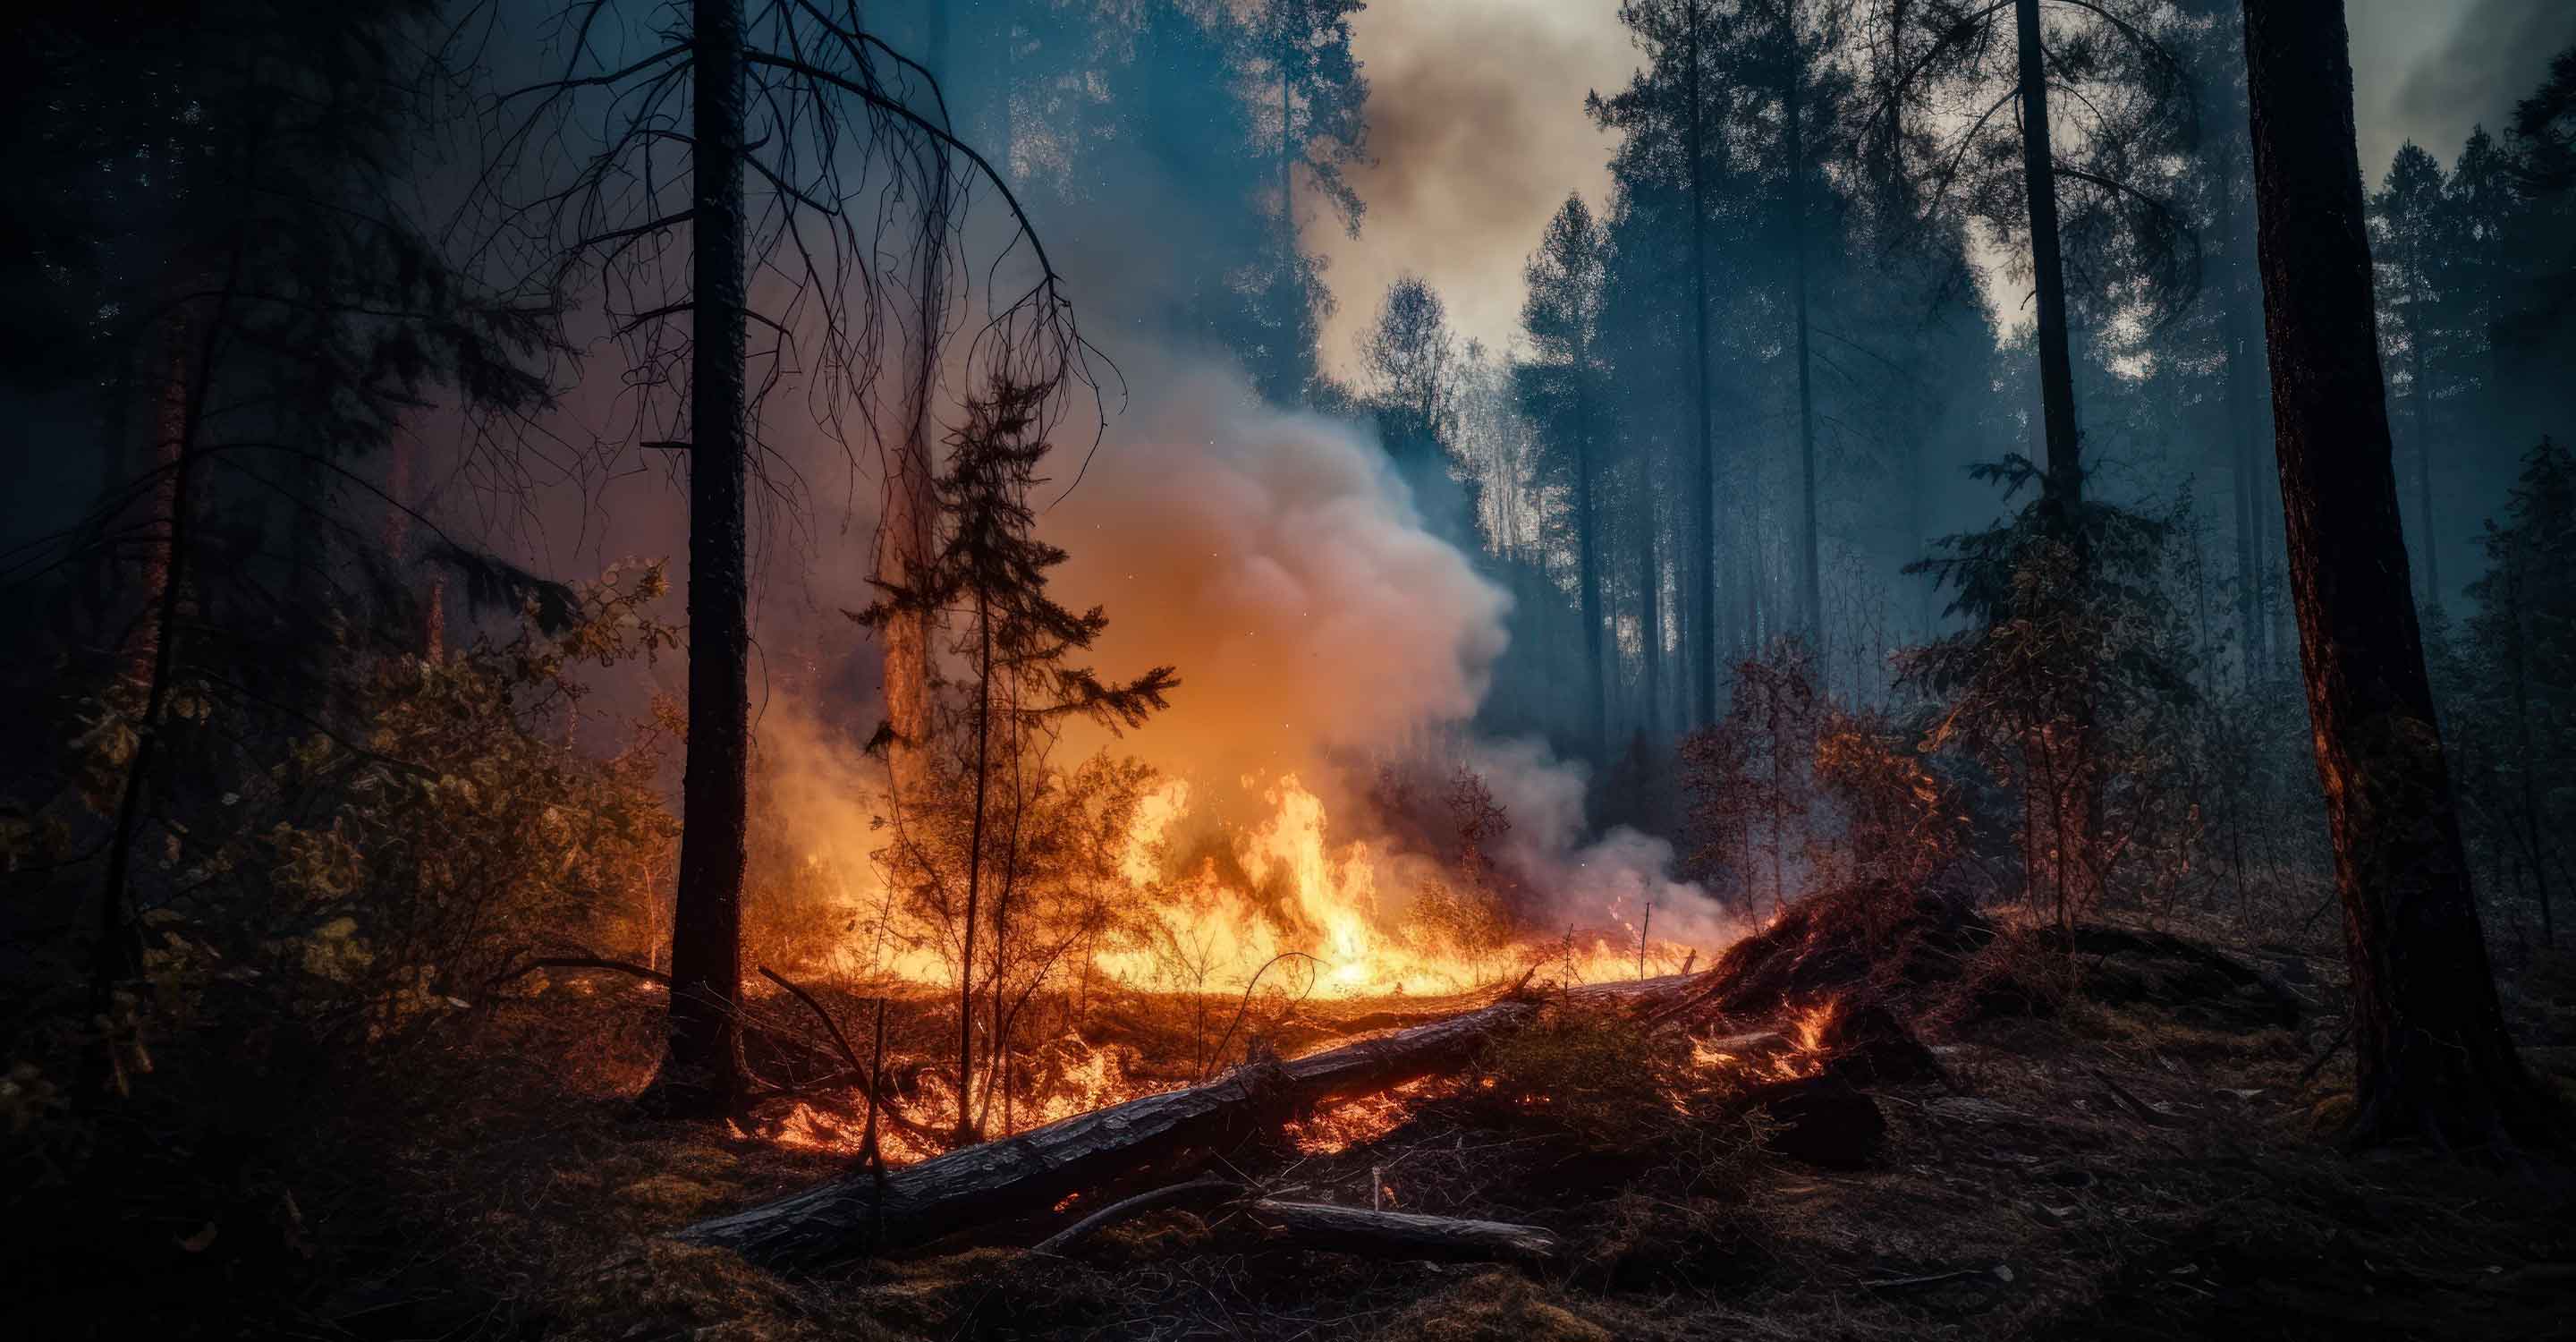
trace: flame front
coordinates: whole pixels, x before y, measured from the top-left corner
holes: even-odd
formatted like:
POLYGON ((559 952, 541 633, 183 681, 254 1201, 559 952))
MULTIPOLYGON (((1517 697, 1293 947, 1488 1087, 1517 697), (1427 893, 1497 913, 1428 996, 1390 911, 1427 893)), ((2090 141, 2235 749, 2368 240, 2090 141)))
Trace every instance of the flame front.
POLYGON ((1636 927, 1616 905, 1599 910, 1593 928, 1549 937, 1534 933, 1476 941, 1410 916, 1425 891, 1441 885, 1444 874, 1423 859, 1360 841, 1334 843, 1324 801, 1291 773, 1259 789, 1268 813, 1238 834, 1233 851, 1252 888, 1222 880, 1212 859, 1174 877, 1161 872, 1159 856, 1175 826, 1190 810, 1192 791, 1186 780, 1169 780, 1145 800, 1130 831, 1121 870, 1147 900, 1148 935, 1100 952, 1098 968, 1130 985, 1173 991, 1241 991, 1260 973, 1263 984, 1321 998, 1445 995, 1468 991, 1543 961, 1550 977, 1595 982, 1674 970, 1698 949, 1671 941, 1640 944, 1636 927))
MULTIPOLYGON (((1630 979, 1705 960, 1702 947, 1647 939, 1619 902, 1591 911, 1583 930, 1516 927, 1500 915, 1460 918, 1454 912, 1492 898, 1473 873, 1380 842, 1336 840, 1325 800, 1293 774, 1245 781, 1257 809, 1246 819, 1193 814, 1206 801, 1187 779, 1165 779, 1139 799, 1115 852, 1116 916, 1072 972, 1057 971, 1056 990, 1105 981, 1159 1003, 1144 1012, 1188 1017, 1182 1054, 1151 1061, 1067 1011, 1042 1043, 1023 1039, 1013 1050, 1013 1082, 997 1096, 987 1077, 977 1079, 977 1127, 988 1133, 1017 1132, 1189 1082, 1238 1060, 1250 1039, 1229 1025, 1258 994, 1266 1019, 1278 1022, 1309 1001, 1449 997, 1510 982, 1526 973, 1567 984, 1630 979)), ((956 968, 935 928, 909 926, 874 865, 853 869, 850 842, 838 835, 809 856, 804 878, 824 885, 840 872, 848 932, 825 972, 936 997, 956 992, 956 968)), ((909 1125, 881 1124, 878 1144, 891 1165, 936 1155, 958 1116, 953 1070, 923 1067, 901 1104, 909 1125)), ((1313 1117, 1296 1135, 1300 1146, 1322 1153, 1369 1140, 1400 1123, 1420 1097, 1409 1088, 1313 1117)), ((787 1144, 856 1152, 863 1140, 856 1108, 798 1103, 774 1131, 787 1144)))

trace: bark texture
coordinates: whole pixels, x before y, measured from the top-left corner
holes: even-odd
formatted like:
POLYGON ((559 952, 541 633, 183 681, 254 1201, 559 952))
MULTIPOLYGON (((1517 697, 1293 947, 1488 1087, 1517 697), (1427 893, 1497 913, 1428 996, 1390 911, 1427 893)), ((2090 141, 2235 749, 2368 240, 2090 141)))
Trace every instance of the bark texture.
POLYGON ((2424 663, 2401 529, 2387 406, 2378 350, 2343 0, 2247 0, 2245 16, 2260 255, 2285 534, 2315 748, 2330 823, 2352 983, 2358 1100, 2350 1135, 2363 1142, 2418 1136, 2453 1147, 2541 1137, 2546 1121, 2542 1095, 2524 1071, 2504 1027, 2474 899, 2424 663))

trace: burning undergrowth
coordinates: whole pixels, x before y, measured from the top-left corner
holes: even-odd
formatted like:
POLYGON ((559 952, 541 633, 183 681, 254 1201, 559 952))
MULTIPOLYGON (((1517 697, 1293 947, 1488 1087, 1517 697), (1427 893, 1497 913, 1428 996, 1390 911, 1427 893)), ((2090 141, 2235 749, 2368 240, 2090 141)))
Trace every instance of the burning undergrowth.
POLYGON ((933 544, 914 580, 853 615, 884 643, 887 729, 869 734, 875 705, 837 700, 819 680, 761 720, 747 959, 812 987, 841 1017, 823 1079, 800 1074, 768 1088, 798 1106, 779 1130, 787 1140, 847 1147, 867 1104, 832 1106, 828 1075, 885 1072, 878 1109, 903 1116, 882 1150, 918 1158, 925 1133, 1008 1134, 1102 1103, 1197 1082, 1329 1015, 1323 1003, 1440 999, 1530 977, 1572 985, 1644 977, 1702 966, 1739 932, 1695 886, 1673 880, 1669 845, 1623 828, 1597 833, 1585 819, 1586 771, 1535 744, 1478 740, 1471 725, 1507 637, 1508 598, 1459 547, 1429 532, 1379 446, 1347 423, 1265 408, 1232 374, 1181 367, 1074 492, 1036 514, 1040 427, 997 387, 949 441, 941 533, 997 528, 1015 562, 975 569, 961 544, 933 544), (830 1055, 873 1049, 871 1001, 896 1001, 895 1015, 937 1017, 945 999, 949 1030, 897 1020, 884 1063, 830 1055), (897 655, 894 628, 918 623, 924 655, 897 655), (1054 606, 1049 582, 1116 613, 1054 606))

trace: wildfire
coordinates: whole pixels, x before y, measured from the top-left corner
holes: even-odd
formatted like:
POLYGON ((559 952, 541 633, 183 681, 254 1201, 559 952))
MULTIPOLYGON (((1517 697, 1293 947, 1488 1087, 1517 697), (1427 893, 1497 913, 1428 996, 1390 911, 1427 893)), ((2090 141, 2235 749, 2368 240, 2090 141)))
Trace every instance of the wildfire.
MULTIPOLYGON (((1259 807, 1250 820, 1215 827, 1230 861, 1202 855, 1189 867, 1173 858, 1175 840, 1206 802, 1186 779, 1167 779, 1140 800, 1117 849, 1118 916, 1074 976, 1185 1002, 1215 1000, 1222 1008, 1193 1023, 1200 1047, 1231 1054, 1248 1042, 1225 1022, 1240 1023, 1238 1003, 1257 990, 1275 1005, 1302 999, 1443 998, 1491 988, 1529 974, 1564 984, 1622 981, 1711 961, 1706 948, 1643 936, 1652 913, 1611 898, 1580 932, 1509 929, 1508 921, 1430 917, 1486 896, 1473 874, 1448 871, 1433 859, 1368 840, 1336 840, 1324 799, 1293 774, 1245 781, 1259 807)), ((1034 1047, 1020 1041, 1008 1054, 1009 1085, 978 1075, 976 1127, 990 1136, 1017 1133, 1184 1083, 1187 1073, 1144 1069, 1134 1047, 1079 1036, 1093 1027, 1069 1017, 1063 1035, 1034 1047)), ((903 926, 904 911, 851 855, 862 846, 842 836, 815 851, 807 876, 825 882, 839 872, 851 930, 827 973, 953 995, 956 971, 935 928, 903 926)), ((905 1123, 880 1122, 878 1144, 888 1164, 908 1164, 941 1153, 941 1136, 956 1129, 958 1099, 952 1069, 920 1068, 901 1102, 905 1123)), ((1294 1127, 1300 1149, 1321 1155, 1375 1139, 1402 1123, 1421 1096, 1418 1084, 1330 1109, 1294 1127)), ((857 1154, 863 1143, 862 1115, 846 1100, 836 1104, 797 1103, 773 1130, 785 1145, 857 1154)))
POLYGON ((1794 1080, 1817 1074, 1827 1062, 1830 1034, 1841 1006, 1836 1000, 1828 1000, 1793 1011, 1782 1029, 1691 1041, 1693 1067, 1704 1074, 1739 1070, 1759 1079, 1794 1080))
POLYGON ((1330 1155, 1382 1138, 1404 1123, 1436 1083, 1428 1077, 1372 1095, 1336 1104, 1290 1126, 1287 1133, 1302 1154, 1313 1156, 1330 1155))
POLYGON ((1121 871, 1149 894, 1155 933, 1142 943, 1103 950, 1098 968, 1130 984, 1180 991, 1240 991, 1254 975, 1286 955, 1301 962, 1269 983, 1315 997, 1340 999, 1454 994, 1495 982, 1543 960, 1546 976, 1572 982, 1615 980, 1671 970, 1699 955, 1701 949, 1668 941, 1646 943, 1624 908, 1600 909, 1599 927, 1589 933, 1472 944, 1412 918, 1414 897, 1438 876, 1423 860, 1360 841, 1332 842, 1324 801, 1291 773, 1260 789, 1269 813, 1239 836, 1235 853, 1252 889, 1222 881, 1212 860, 1174 879, 1161 874, 1157 860, 1176 822, 1190 811, 1192 789, 1186 780, 1170 780, 1145 800, 1128 835, 1121 871))

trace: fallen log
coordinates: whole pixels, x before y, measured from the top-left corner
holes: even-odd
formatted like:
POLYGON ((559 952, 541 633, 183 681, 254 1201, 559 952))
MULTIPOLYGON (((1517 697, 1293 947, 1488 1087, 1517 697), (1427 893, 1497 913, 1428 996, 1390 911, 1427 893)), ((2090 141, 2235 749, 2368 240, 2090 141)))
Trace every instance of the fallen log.
POLYGON ((1454 1261, 1535 1261, 1553 1257, 1559 1244, 1554 1234, 1542 1227, 1511 1223, 1453 1218, 1316 1203, 1265 1200, 1252 1201, 1245 1209, 1252 1219, 1280 1237, 1317 1249, 1407 1259, 1438 1259, 1454 1261))
MULTIPOLYGON (((749 1209, 696 1223, 677 1233, 682 1242, 728 1249, 765 1267, 811 1267, 922 1241, 1005 1217, 1032 1212, 1190 1151, 1224 1148, 1331 1102, 1364 1096, 1465 1065, 1488 1038, 1529 1021, 1541 1009, 1536 1001, 1508 1000, 1431 1023, 1289 1060, 1250 1064, 1212 1082, 1143 1097, 889 1171, 881 1185, 862 1170, 749 1209)), ((1674 977, 1570 989, 1568 1000, 1611 1004, 1678 990, 1692 980, 1674 977)))

